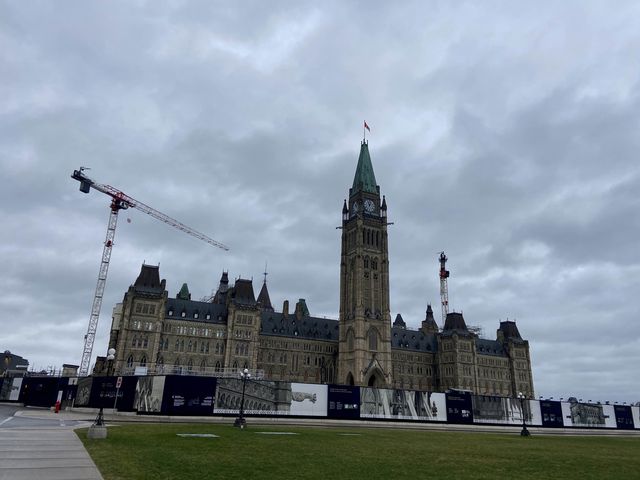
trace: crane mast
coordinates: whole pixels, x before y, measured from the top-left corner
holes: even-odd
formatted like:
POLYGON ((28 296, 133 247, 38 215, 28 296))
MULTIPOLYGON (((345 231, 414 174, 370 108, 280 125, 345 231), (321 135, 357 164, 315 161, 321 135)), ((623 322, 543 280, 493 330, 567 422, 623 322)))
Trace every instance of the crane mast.
POLYGON ((448 286, 447 278, 450 276, 450 272, 446 270, 446 266, 447 258, 444 251, 442 251, 439 256, 440 268, 439 274, 440 280, 440 290, 442 310, 442 315, 443 327, 446 320, 446 318, 449 311, 448 286))
POLYGON ((110 213, 103 251, 87 332, 84 338, 84 345, 79 375, 84 376, 88 375, 90 363, 107 277, 119 211, 124 209, 135 208, 200 240, 227 251, 230 250, 227 246, 205 235, 135 199, 108 185, 103 185, 95 182, 83 174, 84 166, 78 170, 74 170, 72 178, 80 182, 80 192, 89 193, 92 188, 111 197, 110 213))

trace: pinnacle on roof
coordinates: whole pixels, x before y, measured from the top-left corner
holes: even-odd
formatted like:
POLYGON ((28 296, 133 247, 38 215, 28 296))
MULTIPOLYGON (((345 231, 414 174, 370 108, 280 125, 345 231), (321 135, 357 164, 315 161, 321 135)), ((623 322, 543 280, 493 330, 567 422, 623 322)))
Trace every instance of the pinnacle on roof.
POLYGON ((422 323, 422 327, 425 331, 434 332, 438 332, 438 326, 434 318, 433 312, 432 308, 430 304, 428 304, 425 318, 422 323))
POLYGON ((400 313, 398 313, 393 323, 394 328, 395 327, 406 328, 406 323, 403 319, 400 313))
POLYGON ((191 295, 189 291, 187 283, 183 283, 183 284, 180 290, 176 296, 177 299, 187 300, 191 300, 191 295))
POLYGON ((266 281, 265 281, 257 298, 257 302, 260 303, 264 311, 265 310, 274 311, 270 299, 267 287, 266 281))
POLYGON ((374 172, 368 149, 368 145, 364 140, 361 144, 361 148, 355 175, 352 188, 350 193, 353 195, 361 191, 369 193, 377 194, 378 190, 374 172))

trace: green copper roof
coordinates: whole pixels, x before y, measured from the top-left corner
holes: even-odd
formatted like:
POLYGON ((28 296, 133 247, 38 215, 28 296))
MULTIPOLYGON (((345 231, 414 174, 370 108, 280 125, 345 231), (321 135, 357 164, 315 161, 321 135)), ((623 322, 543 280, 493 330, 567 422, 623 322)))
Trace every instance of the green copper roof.
POLYGON ((351 193, 354 194, 360 191, 377 194, 377 185, 368 149, 368 144, 363 142, 361 148, 351 193))
POLYGON ((186 300, 190 300, 191 296, 189 291, 188 288, 187 283, 183 283, 183 284, 179 292, 176 297, 176 298, 186 300))

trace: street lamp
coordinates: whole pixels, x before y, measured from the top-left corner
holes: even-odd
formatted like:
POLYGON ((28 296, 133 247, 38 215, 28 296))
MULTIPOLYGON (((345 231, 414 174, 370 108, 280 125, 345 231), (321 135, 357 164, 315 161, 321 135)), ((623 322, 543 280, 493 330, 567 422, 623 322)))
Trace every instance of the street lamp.
POLYGON ((518 392, 517 397, 520 401, 521 407, 522 421, 522 425, 521 436, 530 436, 530 432, 528 430, 526 426, 525 414, 524 403, 526 397, 525 396, 522 392, 518 392))
POLYGON ((244 417, 244 403, 246 384, 249 379, 250 381, 251 375, 248 370, 246 367, 240 374, 240 378, 242 381, 242 391, 241 402, 240 406, 239 415, 234 422, 234 426, 243 429, 246 425, 246 421, 244 417))
MULTIPOLYGON (((107 362, 107 376, 110 376, 111 368, 112 368, 115 357, 116 350, 114 348, 110 348, 107 353, 108 353, 106 358, 107 362)), ((101 404, 98 414, 94 423, 95 426, 104 426, 103 407, 101 404)))

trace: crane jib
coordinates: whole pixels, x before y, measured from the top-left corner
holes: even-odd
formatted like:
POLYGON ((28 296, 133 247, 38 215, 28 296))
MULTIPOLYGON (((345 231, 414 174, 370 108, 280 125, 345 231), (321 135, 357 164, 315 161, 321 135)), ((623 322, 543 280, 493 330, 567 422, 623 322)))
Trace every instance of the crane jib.
POLYGON ((110 207, 111 211, 96 288, 87 333, 84 338, 84 346, 79 375, 84 376, 89 375, 89 368, 101 305, 106 282, 109 263, 117 221, 117 214, 120 209, 135 208, 171 226, 207 243, 227 251, 230 250, 227 246, 187 226, 163 213, 156 210, 132 198, 120 191, 108 185, 103 185, 95 182, 83 174, 84 166, 74 171, 71 177, 80 182, 80 192, 89 193, 92 188, 112 197, 110 207))

